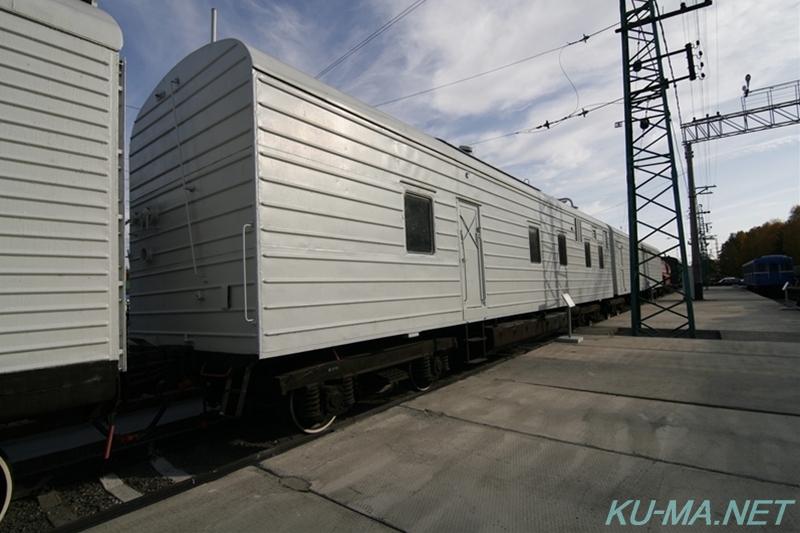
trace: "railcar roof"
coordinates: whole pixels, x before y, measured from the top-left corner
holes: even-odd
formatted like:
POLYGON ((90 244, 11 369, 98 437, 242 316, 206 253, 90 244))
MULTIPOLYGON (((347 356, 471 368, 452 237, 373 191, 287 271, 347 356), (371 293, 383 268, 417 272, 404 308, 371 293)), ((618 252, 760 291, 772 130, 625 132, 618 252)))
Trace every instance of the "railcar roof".
POLYGON ((80 0, 0 0, 0 10, 11 12, 23 17, 34 20, 54 28, 97 43, 116 51, 121 49, 123 42, 122 32, 115 20, 107 13, 80 0))
MULTIPOLYGON (((187 56, 167 74, 150 95, 141 109, 138 117, 145 117, 160 101, 155 97, 156 93, 167 90, 170 80, 180 76, 181 72, 191 71, 208 58, 217 55, 216 48, 230 48, 224 53, 233 57, 248 54, 253 70, 284 81, 337 107, 353 113, 379 126, 390 130, 408 139, 425 146, 459 162, 462 166, 486 173, 490 171, 501 174, 521 184, 518 179, 502 170, 460 150, 446 141, 434 138, 382 111, 372 107, 324 83, 237 39, 225 39, 206 45, 187 56)), ((134 137, 138 131, 134 126, 134 137)), ((534 190, 539 191, 536 187, 530 187, 534 190)))
MULTIPOLYGON (((188 79, 205 64, 224 55, 231 61, 248 56, 253 69, 257 72, 285 82, 334 106, 352 113, 382 128, 438 153, 464 168, 504 182, 541 200, 560 205, 559 201, 535 187, 480 159, 459 149, 447 142, 430 136, 386 113, 370 106, 320 81, 237 39, 224 39, 206 45, 191 53, 175 66, 156 86, 142 106, 133 128, 132 139, 138 135, 139 121, 155 110, 162 101, 155 95, 171 91, 170 84, 175 78, 188 79)), ((570 209, 565 206, 564 210, 600 226, 611 226, 580 211, 570 209)))
MULTIPOLYGON (((249 45, 242 43, 249 51, 252 59, 254 68, 267 74, 311 88, 314 94, 339 107, 344 108, 392 130, 406 137, 459 161, 462 165, 470 167, 484 167, 484 172, 490 169, 523 184, 518 178, 503 171, 470 154, 466 153, 444 140, 432 137, 388 114, 329 86, 249 45)), ((541 191, 535 187, 531 186, 534 190, 541 191)))

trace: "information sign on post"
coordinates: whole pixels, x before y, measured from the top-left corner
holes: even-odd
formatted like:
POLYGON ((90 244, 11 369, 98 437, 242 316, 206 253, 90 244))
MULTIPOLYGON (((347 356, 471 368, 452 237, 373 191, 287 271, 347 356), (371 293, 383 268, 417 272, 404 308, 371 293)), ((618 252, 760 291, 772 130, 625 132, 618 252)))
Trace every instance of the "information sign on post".
POLYGON ((789 286, 789 282, 785 282, 785 283, 781 290, 784 292, 785 298, 785 306, 780 308, 782 309, 780 310, 793 310, 797 309, 795 307, 790 305, 789 301, 788 290, 789 286))
POLYGON ((568 336, 562 336, 557 339, 556 338, 557 342, 578 343, 583 342, 583 337, 579 336, 572 336, 572 330, 571 309, 576 306, 576 305, 568 293, 563 293, 562 295, 563 299, 567 306, 568 324, 568 336))

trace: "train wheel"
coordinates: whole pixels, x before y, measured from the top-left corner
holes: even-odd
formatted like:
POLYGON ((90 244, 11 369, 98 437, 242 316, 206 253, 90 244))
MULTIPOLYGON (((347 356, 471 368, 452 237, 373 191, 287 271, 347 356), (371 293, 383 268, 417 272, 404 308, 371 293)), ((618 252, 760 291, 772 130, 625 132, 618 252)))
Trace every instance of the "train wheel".
POLYGON ((298 429, 307 434, 315 434, 324 431, 330 427, 335 420, 336 415, 327 414, 323 413, 323 407, 321 399, 320 389, 318 385, 313 385, 305 388, 291 391, 289 397, 289 409, 292 421, 298 429))
POLYGON ((435 381, 441 374, 444 368, 444 363, 440 357, 436 356, 424 357, 411 362, 409 365, 409 373, 412 385, 417 391, 425 391, 429 389, 435 381))
POLYGON ((12 492, 12 479, 11 470, 4 455, 0 454, 0 521, 1 523, 10 503, 12 492))

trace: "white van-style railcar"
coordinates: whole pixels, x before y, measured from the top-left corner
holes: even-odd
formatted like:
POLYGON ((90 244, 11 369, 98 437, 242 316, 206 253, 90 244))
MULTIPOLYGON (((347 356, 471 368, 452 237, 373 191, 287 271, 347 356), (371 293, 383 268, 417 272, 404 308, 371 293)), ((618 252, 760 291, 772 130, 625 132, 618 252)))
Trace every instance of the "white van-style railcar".
MULTIPOLYGON (((54 424, 87 419, 102 404, 113 405, 119 393, 119 372, 125 366, 123 200, 121 119, 123 108, 123 74, 118 57, 123 35, 113 19, 95 7, 79 0, 0 0, 0 231, 0 440, 43 428, 42 417, 54 424)), ((0 451, 0 520, 11 497, 11 475, 0 451)))
POLYGON ((282 393, 299 392, 307 404, 341 406, 340 395, 350 398, 353 376, 411 359, 423 359, 422 382, 446 366, 445 354, 456 346, 468 361, 484 356, 487 341, 494 346, 525 333, 566 324, 562 295, 568 292, 577 304, 611 302, 630 291, 627 236, 456 148, 431 137, 316 80, 239 41, 230 39, 212 43, 187 56, 164 77, 141 108, 133 129, 130 150, 131 242, 131 337, 156 346, 190 346, 198 353, 230 355, 227 360, 264 361, 308 352, 322 354, 323 360, 280 376, 282 393), (402 346, 390 354, 342 358, 341 346, 389 338, 402 346), (499 326, 497 320, 525 316, 521 322, 499 326))
MULTIPOLYGON (((89 0, 0 0, 0 220, 0 441, 61 424, 112 415, 118 402, 195 380, 223 381, 222 409, 240 414, 252 370, 251 391, 271 384, 289 403, 295 423, 307 432, 321 431, 354 401, 356 385, 364 391, 410 377, 417 388, 429 387, 453 357, 474 362, 498 347, 566 326, 563 295, 569 292, 583 314, 605 312, 624 302, 630 278, 627 236, 450 145, 423 134, 235 40, 215 42, 188 56, 166 76, 141 108, 131 142, 131 353, 126 353, 123 236, 123 68, 118 59, 123 39, 116 23, 89 0)), ((0 520, 12 494, 11 471, 0 449, 0 520)), ((659 268, 651 249, 653 280, 659 268)))
POLYGON ((116 374, 124 362, 124 274, 122 148, 119 125, 122 111, 122 73, 118 57, 123 35, 114 20, 103 11, 77 0, 52 1, 0 0, 0 35, 4 50, 0 58, 0 270, 0 416, 3 421, 116 396, 116 374))

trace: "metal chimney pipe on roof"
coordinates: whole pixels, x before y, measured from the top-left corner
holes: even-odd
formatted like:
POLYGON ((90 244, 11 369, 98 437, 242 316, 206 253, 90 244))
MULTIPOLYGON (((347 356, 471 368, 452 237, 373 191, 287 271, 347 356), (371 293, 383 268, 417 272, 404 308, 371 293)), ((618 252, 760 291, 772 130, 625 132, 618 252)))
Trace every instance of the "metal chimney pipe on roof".
POLYGON ((217 39, 217 12, 216 8, 211 8, 211 43, 215 42, 217 39))

